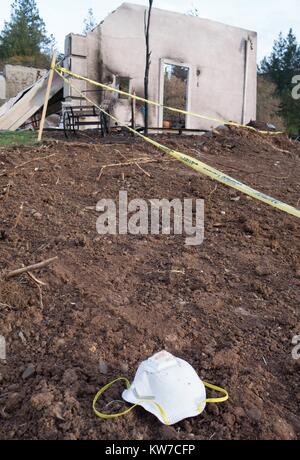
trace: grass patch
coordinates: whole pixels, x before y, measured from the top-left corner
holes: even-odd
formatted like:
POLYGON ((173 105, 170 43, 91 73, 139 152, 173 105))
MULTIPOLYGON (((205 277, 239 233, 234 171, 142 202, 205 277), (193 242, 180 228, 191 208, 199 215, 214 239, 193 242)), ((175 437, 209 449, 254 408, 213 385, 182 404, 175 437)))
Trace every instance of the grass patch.
POLYGON ((3 146, 26 145, 32 145, 36 143, 37 143, 37 133, 27 130, 23 130, 25 131, 18 131, 14 132, 8 131, 0 131, 0 147, 3 146))

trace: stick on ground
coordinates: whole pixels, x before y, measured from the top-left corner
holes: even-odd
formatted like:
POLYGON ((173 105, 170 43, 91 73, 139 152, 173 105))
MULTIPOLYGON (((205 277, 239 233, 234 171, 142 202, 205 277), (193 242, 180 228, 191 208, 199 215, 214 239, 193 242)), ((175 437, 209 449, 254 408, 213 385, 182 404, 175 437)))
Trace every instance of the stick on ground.
POLYGON ((23 267, 19 269, 9 272, 5 275, 5 279, 10 279, 10 278, 18 276, 24 273, 42 268, 49 265, 53 262, 58 259, 57 255, 56 257, 42 261, 36 264, 31 265, 26 267, 23 267))

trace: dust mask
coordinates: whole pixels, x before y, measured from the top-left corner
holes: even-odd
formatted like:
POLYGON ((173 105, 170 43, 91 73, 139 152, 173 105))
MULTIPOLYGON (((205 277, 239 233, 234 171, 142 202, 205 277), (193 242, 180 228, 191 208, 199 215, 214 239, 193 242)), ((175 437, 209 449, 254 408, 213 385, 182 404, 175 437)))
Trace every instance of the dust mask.
POLYGON ((226 401, 229 398, 227 392, 221 388, 203 382, 189 363, 165 351, 156 354, 140 364, 132 384, 130 385, 126 378, 127 389, 122 394, 123 399, 127 402, 133 404, 131 408, 119 414, 108 415, 98 412, 95 407, 98 399, 115 381, 105 387, 96 395, 93 406, 95 413, 102 418, 111 418, 120 416, 128 413, 137 406, 141 406, 147 411, 155 415, 164 425, 173 425, 187 418, 194 417, 202 413, 205 408, 207 403, 218 403, 226 401), (224 394, 221 398, 206 399, 206 387, 224 394))

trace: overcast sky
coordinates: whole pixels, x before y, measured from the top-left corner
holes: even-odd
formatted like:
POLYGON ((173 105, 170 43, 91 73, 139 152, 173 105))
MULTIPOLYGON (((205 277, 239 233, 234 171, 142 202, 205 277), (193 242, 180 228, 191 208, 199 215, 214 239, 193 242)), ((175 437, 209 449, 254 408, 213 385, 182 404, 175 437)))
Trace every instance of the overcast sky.
MULTIPOLYGON (((274 39, 278 36, 279 32, 288 33, 289 28, 293 28, 300 43, 300 7, 299 0, 198 0, 154 0, 155 7, 181 12, 186 12, 194 6, 198 8, 201 17, 219 21, 235 26, 257 31, 259 35, 259 60, 265 55, 270 53, 274 39)), ((70 32, 82 33, 83 25, 83 20, 86 16, 89 8, 93 8, 98 23, 113 10, 123 3, 122 0, 37 0, 38 7, 47 27, 48 32, 53 34, 56 38, 59 50, 63 52, 64 44, 64 36, 70 32)), ((11 0, 0 0, 0 28, 2 29, 5 20, 9 20, 11 0)), ((148 0, 135 0, 131 3, 147 5, 148 0)))

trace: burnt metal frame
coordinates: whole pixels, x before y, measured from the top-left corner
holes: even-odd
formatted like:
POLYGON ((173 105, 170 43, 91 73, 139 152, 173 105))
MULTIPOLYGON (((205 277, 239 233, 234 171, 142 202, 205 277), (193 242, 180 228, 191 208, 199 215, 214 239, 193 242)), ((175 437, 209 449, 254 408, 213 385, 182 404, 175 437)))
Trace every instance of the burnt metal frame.
POLYGON ((63 124, 65 137, 68 138, 71 134, 76 135, 78 130, 79 130, 80 126, 93 126, 97 125, 100 129, 101 135, 103 137, 109 133, 108 121, 106 116, 103 112, 99 110, 94 106, 66 106, 63 117, 63 124), (79 121, 83 118, 88 118, 91 117, 99 117, 99 121, 79 121))

